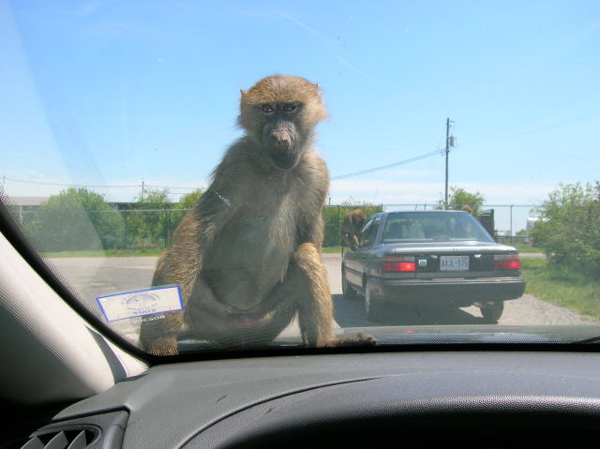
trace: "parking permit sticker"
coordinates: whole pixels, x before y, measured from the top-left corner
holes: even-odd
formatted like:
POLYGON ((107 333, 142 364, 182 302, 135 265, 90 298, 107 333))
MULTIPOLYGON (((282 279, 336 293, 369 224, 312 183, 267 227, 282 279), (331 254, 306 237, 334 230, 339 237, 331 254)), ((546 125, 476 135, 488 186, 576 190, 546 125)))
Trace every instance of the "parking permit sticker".
POLYGON ((169 286, 112 295, 109 296, 97 297, 96 300, 106 319, 109 322, 127 319, 138 318, 149 315, 183 309, 183 304, 179 287, 177 286, 169 286))

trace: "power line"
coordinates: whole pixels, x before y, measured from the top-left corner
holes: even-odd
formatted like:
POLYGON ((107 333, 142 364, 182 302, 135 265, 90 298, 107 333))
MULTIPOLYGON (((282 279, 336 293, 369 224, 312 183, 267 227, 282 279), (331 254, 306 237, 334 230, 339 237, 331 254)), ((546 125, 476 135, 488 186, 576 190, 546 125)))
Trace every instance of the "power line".
POLYGON ((85 187, 104 188, 108 187, 115 188, 126 188, 139 187, 139 184, 123 185, 103 185, 81 184, 55 183, 51 182, 45 182, 28 180, 16 179, 17 178, 4 177, 5 180, 24 183, 42 185, 47 185, 63 187, 85 187))
MULTIPOLYGON (((3 180, 31 184, 53 186, 68 187, 97 188, 139 188, 142 183, 138 184, 125 184, 121 185, 117 184, 78 184, 60 183, 26 180, 7 177, 3 177, 3 180)), ((193 187, 152 185, 144 183, 144 188, 157 188, 174 189, 191 191, 197 189, 193 187)))
POLYGON ((386 169, 397 166, 402 165, 419 160, 436 155, 444 154, 445 149, 441 150, 436 150, 432 152, 424 154, 400 161, 383 166, 378 167, 359 171, 337 176, 331 177, 332 180, 343 179, 348 178, 386 169))
MULTIPOLYGON (((333 180, 344 179, 387 169, 430 157, 436 155, 444 154, 446 150, 442 149, 443 150, 437 150, 397 162, 378 167, 363 170, 342 175, 334 176, 329 179, 333 180)), ((79 184, 57 183, 17 179, 15 178, 5 177, 2 179, 10 181, 33 184, 66 187, 109 188, 139 188, 140 184, 119 185, 103 184, 98 185, 88 184, 79 184)), ((193 187, 169 186, 152 185, 143 183, 144 188, 148 187, 153 188, 175 189, 192 191, 197 189, 193 187)))

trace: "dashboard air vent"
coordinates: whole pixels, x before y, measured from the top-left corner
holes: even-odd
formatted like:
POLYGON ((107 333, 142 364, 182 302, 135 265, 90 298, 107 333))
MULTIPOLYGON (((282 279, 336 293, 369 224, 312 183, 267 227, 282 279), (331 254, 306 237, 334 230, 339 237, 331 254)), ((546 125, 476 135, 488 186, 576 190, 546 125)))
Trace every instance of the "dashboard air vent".
POLYGON ((125 429, 128 417, 128 411, 121 410, 83 417, 66 421, 53 422, 32 433, 27 441, 20 449, 114 449, 122 446, 125 429))
POLYGON ((48 433, 36 435, 29 439, 20 449, 83 449, 88 448, 100 434, 99 428, 89 427, 85 429, 75 430, 53 431, 48 433))

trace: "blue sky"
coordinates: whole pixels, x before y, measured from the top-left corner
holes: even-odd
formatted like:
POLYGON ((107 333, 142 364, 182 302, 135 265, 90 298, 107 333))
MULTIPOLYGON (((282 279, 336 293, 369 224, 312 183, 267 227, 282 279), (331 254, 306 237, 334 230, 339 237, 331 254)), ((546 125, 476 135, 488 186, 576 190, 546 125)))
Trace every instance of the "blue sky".
POLYGON ((129 200, 139 193, 142 181, 148 186, 169 186, 174 199, 193 188, 206 186, 211 172, 228 145, 241 134, 235 125, 240 91, 264 76, 276 73, 301 75, 321 85, 331 117, 319 126, 317 147, 327 161, 332 179, 330 194, 332 204, 347 200, 392 204, 435 203, 444 195, 445 159, 441 154, 343 179, 344 175, 397 163, 445 148, 446 118, 453 120, 452 132, 458 143, 449 156, 449 184, 482 194, 488 204, 537 204, 561 183, 597 181, 600 119, 600 2, 596 1, 354 1, 194 1, 129 1, 21 0, 12 2, 0 1, 0 117, 0 175, 5 191, 12 196, 46 196, 72 185, 91 186, 109 200, 129 200))

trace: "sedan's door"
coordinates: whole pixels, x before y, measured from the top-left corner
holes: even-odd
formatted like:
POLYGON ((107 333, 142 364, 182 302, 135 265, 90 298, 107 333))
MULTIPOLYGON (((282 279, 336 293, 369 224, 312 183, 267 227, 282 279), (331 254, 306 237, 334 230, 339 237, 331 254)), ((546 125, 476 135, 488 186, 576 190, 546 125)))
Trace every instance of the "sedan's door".
POLYGON ((378 234, 382 216, 376 215, 367 221, 358 237, 359 242, 356 251, 348 251, 344 258, 344 269, 347 282, 356 287, 359 291, 363 291, 363 275, 368 269, 369 261, 376 257, 373 252, 373 248, 377 242, 378 234))

